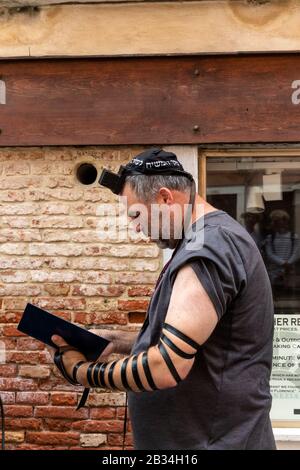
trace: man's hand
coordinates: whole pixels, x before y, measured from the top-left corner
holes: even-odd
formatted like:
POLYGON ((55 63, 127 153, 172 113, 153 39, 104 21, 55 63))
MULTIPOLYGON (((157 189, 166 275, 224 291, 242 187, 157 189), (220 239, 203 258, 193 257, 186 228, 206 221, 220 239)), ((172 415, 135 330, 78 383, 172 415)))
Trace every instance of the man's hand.
MULTIPOLYGON (((74 350, 68 351, 67 351, 63 353, 63 363, 67 373, 71 378, 74 366, 80 361, 82 361, 86 362, 87 360, 85 356, 79 351, 74 350)), ((59 347, 65 346, 69 346, 69 344, 61 337, 57 335, 52 335, 51 339, 54 344, 59 347)))

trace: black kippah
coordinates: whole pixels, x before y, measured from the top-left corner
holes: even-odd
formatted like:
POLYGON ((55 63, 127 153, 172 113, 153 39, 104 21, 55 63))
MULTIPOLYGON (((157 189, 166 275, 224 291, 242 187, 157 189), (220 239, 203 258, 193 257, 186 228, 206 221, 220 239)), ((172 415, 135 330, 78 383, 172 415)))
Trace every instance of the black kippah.
POLYGON ((125 170, 127 174, 137 174, 156 175, 162 174, 169 175, 176 175, 176 174, 188 177, 190 180, 194 180, 191 174, 187 172, 185 172, 183 167, 177 159, 177 157, 174 153, 165 151, 160 148, 154 147, 139 154, 134 158, 125 166, 125 170))

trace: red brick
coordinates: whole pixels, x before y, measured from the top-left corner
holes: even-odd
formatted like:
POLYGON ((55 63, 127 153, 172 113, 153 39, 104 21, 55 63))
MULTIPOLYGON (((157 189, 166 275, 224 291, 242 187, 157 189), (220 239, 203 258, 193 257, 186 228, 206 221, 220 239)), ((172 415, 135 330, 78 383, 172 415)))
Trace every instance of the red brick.
POLYGON ((49 353, 45 351, 41 352, 12 352, 8 351, 7 354, 7 360, 10 362, 15 362, 21 364, 37 364, 41 363, 44 364, 48 364, 53 362, 49 353))
POLYGON ((122 432, 123 428, 123 423, 120 421, 103 421, 89 420, 87 421, 76 421, 72 423, 72 429, 93 433, 102 432, 122 432))
POLYGON ((40 430, 42 427, 42 421, 37 419, 31 418, 21 418, 15 419, 7 418, 6 421, 6 425, 7 429, 18 430, 18 429, 22 430, 26 429, 36 430, 40 430))
POLYGON ((4 347, 6 351, 9 350, 15 350, 16 348, 16 338, 10 337, 2 337, 1 340, 2 343, 4 343, 4 347))
POLYGON ((57 419, 47 418, 43 420, 45 429, 47 429, 51 431, 66 431, 70 430, 70 426, 71 424, 70 420, 62 419, 57 419))
POLYGON ((120 296, 125 290, 126 289, 122 286, 109 286, 103 285, 105 286, 90 285, 87 284, 83 285, 78 285, 73 287, 72 291, 72 295, 77 296, 77 295, 84 296, 98 296, 113 297, 120 296))
POLYGON ((19 323, 20 319, 21 319, 22 313, 20 312, 6 312, 0 314, 0 323, 19 323))
MULTIPOLYGON (((111 434, 109 433, 107 437, 107 443, 112 446, 123 446, 123 435, 119 434, 111 434)), ((131 434, 127 433, 125 439, 125 446, 133 446, 133 439, 131 434)))
POLYGON ((12 378, 0 378, 0 390, 7 390, 5 391, 14 390, 19 390, 23 391, 36 390, 37 388, 37 383, 32 380, 28 379, 12 378))
POLYGON ((17 330, 17 326, 7 325, 3 327, 3 334, 6 336, 11 337, 22 336, 24 337, 25 335, 19 331, 17 330))
POLYGON ((7 417, 32 417, 33 413, 33 407, 31 406, 11 405, 7 405, 5 408, 5 413, 7 417))
POLYGON ((39 404, 47 404, 49 401, 49 394, 46 392, 17 392, 16 397, 16 402, 18 403, 39 404))
POLYGON ((55 392, 51 394, 51 403, 54 405, 68 405, 72 406, 77 405, 77 401, 78 401, 76 393, 65 393, 55 392))
POLYGON ((95 420, 99 419, 106 420, 110 420, 115 418, 116 414, 116 408, 102 407, 100 408, 94 408, 90 409, 90 418, 95 420))
POLYGON ((120 310, 131 311, 143 311, 147 310, 147 309, 149 302, 148 300, 119 300, 118 302, 118 306, 120 310))
POLYGON ((63 433, 46 431, 44 432, 27 432, 26 438, 28 443, 54 445, 64 444, 69 446, 78 444, 79 440, 79 433, 71 432, 61 432, 63 433))
POLYGON ((45 348, 44 344, 39 341, 29 338, 25 338, 19 338, 17 341, 17 350, 27 351, 30 350, 42 350, 45 348))
POLYGON ((9 392, 1 391, 1 397, 4 404, 10 404, 15 403, 15 393, 13 392, 9 392))
POLYGON ((11 377, 16 376, 17 370, 17 366, 12 364, 0 364, 0 376, 5 377, 11 377))
POLYGON ((153 292, 154 288, 150 286, 139 286, 135 287, 132 287, 128 289, 128 295, 133 297, 140 296, 151 296, 153 292))
POLYGON ((77 298, 37 298, 35 302, 35 304, 41 308, 45 309, 54 310, 82 310, 84 309, 86 304, 85 299, 77 298))
POLYGON ((78 312, 74 314, 74 322, 79 323, 85 325, 92 325, 111 324, 126 325, 128 322, 127 313, 114 311, 104 311, 97 313, 88 313, 78 312))
POLYGON ((88 418, 88 409, 81 409, 77 411, 72 407, 53 406, 49 406, 41 407, 37 406, 34 413, 35 417, 56 418, 62 418, 79 419, 88 418))

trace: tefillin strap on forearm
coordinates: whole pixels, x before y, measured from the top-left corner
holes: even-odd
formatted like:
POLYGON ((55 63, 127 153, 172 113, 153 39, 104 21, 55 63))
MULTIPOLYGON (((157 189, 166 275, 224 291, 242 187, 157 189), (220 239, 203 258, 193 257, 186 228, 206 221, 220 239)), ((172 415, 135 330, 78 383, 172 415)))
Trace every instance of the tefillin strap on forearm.
MULTIPOLYGON (((167 347, 178 356, 187 360, 193 359, 197 352, 200 346, 198 343, 170 324, 164 323, 162 328, 166 331, 162 333, 158 346, 158 350, 177 384, 182 380, 177 370, 173 360, 168 352, 167 347), (184 343, 195 350, 193 353, 184 351, 182 348, 184 343), (166 333, 172 333, 172 340, 166 333), (179 345, 176 339, 180 340, 179 345)), ((148 350, 141 353, 125 358, 121 364, 120 369, 120 380, 125 390, 133 391, 132 387, 129 383, 128 370, 130 369, 132 377, 138 391, 153 391, 158 390, 153 378, 148 358, 148 350), (144 373, 144 379, 140 378, 142 370, 144 373), (145 378, 150 388, 145 387, 145 378)), ((87 373, 87 381, 91 387, 96 387, 109 388, 119 390, 115 383, 114 374, 115 367, 119 361, 115 361, 110 363, 92 363, 88 366, 87 373)), ((74 374, 72 379, 76 379, 76 374, 74 374)))

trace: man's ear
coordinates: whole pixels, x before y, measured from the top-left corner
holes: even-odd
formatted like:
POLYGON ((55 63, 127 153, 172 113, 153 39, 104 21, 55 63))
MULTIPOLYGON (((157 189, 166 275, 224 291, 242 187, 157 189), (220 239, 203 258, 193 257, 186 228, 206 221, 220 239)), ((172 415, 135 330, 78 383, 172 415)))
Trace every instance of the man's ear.
POLYGON ((161 187, 159 190, 158 195, 158 201, 156 202, 161 203, 170 204, 174 203, 174 198, 173 194, 171 190, 165 187, 161 187))

